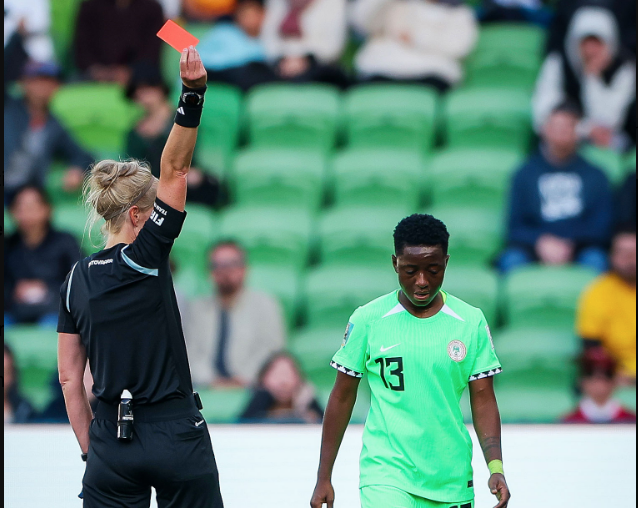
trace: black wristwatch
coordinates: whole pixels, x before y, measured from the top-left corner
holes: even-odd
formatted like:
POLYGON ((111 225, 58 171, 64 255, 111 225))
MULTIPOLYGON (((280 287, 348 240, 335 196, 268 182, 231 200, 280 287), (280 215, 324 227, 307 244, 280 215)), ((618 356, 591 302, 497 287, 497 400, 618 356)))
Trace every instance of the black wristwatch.
POLYGON ((81 458, 83 462, 87 462, 88 454, 86 453, 82 453, 81 456, 81 458))
POLYGON ((188 91, 181 94, 180 100, 187 106, 195 107, 203 105, 204 99, 204 95, 193 91, 188 91))

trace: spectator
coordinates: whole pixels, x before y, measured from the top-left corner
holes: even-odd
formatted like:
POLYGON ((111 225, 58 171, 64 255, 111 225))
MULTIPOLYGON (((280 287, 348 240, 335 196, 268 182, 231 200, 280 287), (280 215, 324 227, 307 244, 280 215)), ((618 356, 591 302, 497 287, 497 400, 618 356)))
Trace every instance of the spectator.
POLYGON ((3 80, 5 102, 9 92, 8 87, 20 78, 22 74, 24 66, 28 60, 28 55, 24 47, 24 37, 18 32, 13 33, 7 40, 5 31, 4 59, 3 66, 4 73, 3 80))
POLYGON ((269 59, 275 63, 277 75, 283 80, 295 82, 323 82, 345 87, 349 82, 337 65, 345 46, 347 35, 346 0, 266 0, 266 15, 262 32, 262 39, 269 59))
POLYGON ((11 424, 30 423, 34 415, 34 410, 30 403, 21 395, 19 388, 19 381, 18 374, 13 353, 10 347, 4 342, 4 375, 3 379, 4 391, 4 425, 11 424))
POLYGON ((62 154, 69 164, 64 181, 65 190, 71 191, 79 188, 83 178, 83 172, 93 161, 93 157, 80 147, 71 135, 49 111, 50 101, 60 85, 58 67, 53 64, 31 62, 26 65, 21 82, 24 93, 23 99, 6 98, 4 109, 4 188, 5 203, 10 201, 13 193, 20 187, 26 184, 43 186, 55 155, 62 154))
POLYGON ((26 186, 18 191, 10 204, 10 212, 18 230, 4 241, 4 269, 5 327, 17 323, 38 323, 42 325, 56 326, 59 304, 59 290, 71 268, 80 258, 80 250, 76 241, 70 234, 58 231, 51 227, 51 207, 48 197, 42 189, 32 186, 26 186))
POLYGON ((566 38, 564 55, 557 51, 550 53, 542 66, 533 99, 534 121, 537 128, 541 127, 554 107, 567 99, 577 102, 584 111, 584 118, 579 127, 579 134, 599 146, 623 150, 629 146, 631 138, 635 139, 635 126, 636 70, 635 59, 619 45, 618 27, 613 16, 608 10, 596 8, 582 8, 574 15, 566 38))
POLYGON ((552 11, 544 5, 543 0, 483 0, 479 9, 480 15, 480 19, 482 23, 498 22, 527 22, 540 25, 544 27, 548 25, 552 17, 552 11))
POLYGON ((576 129, 579 119, 578 111, 571 104, 563 104, 556 108, 545 123, 542 133, 543 142, 538 153, 532 156, 514 176, 510 196, 508 235, 509 246, 500 258, 500 269, 505 273, 516 267, 536 261, 549 265, 559 265, 576 262, 602 272, 607 268, 606 248, 608 243, 613 220, 612 199, 609 182, 603 172, 590 164, 577 154, 577 138, 576 129))
POLYGON ((239 87, 244 91, 248 91, 254 86, 278 80, 277 75, 268 63, 264 46, 259 38, 261 33, 265 15, 264 0, 238 0, 233 20, 219 22, 203 37, 198 46, 204 65, 208 72, 208 80, 214 82, 222 82, 239 87))
POLYGON ((51 24, 51 8, 49 0, 4 0, 4 43, 5 49, 9 42, 16 34, 20 33, 24 40, 24 46, 27 54, 32 60, 44 62, 54 60, 55 56, 53 42, 49 33, 51 24))
POLYGON ((636 173, 635 170, 632 174, 628 175, 618 191, 616 202, 617 204, 617 223, 622 227, 629 227, 635 230, 637 217, 636 216, 637 191, 636 186, 636 173))
POLYGON ((577 409, 572 413, 563 418, 563 423, 578 424, 636 424, 636 415, 626 409, 617 401, 613 397, 616 386, 615 377, 617 363, 602 350, 598 348, 586 350, 580 360, 580 385, 584 395, 577 409))
POLYGON ((129 81, 132 65, 141 61, 154 65, 159 69, 161 41, 156 34, 165 22, 161 6, 156 0, 88 0, 81 2, 77 18, 74 44, 75 64, 87 79, 104 82, 115 82, 125 86, 129 81))
POLYGON ((619 27, 621 45, 632 51, 635 56, 636 50, 636 2, 624 0, 557 0, 547 40, 547 53, 564 50, 564 44, 569 25, 577 11, 583 7, 598 7, 607 9, 612 12, 619 27))
POLYGON ((611 271, 597 279, 583 294, 578 310, 577 327, 578 334, 585 342, 586 347, 602 346, 619 366, 621 379, 626 384, 635 384, 636 380, 636 230, 620 231, 613 240, 611 254, 611 271))
POLYGON ((209 255, 211 274, 215 284, 216 294, 211 297, 190 302, 188 318, 184 319, 186 344, 188 349, 193 381, 197 385, 223 387, 250 386, 256 383, 260 368, 273 353, 282 349, 285 343, 285 326, 281 308, 278 302, 270 296, 244 287, 247 270, 244 250, 239 245, 231 241, 222 241, 212 248, 209 255))
MULTIPOLYGON (((153 174, 159 178, 161 156, 174 120, 175 113, 174 107, 168 100, 169 89, 164 82, 158 69, 154 66, 144 63, 134 65, 132 76, 126 91, 127 97, 141 106, 145 113, 143 117, 132 130, 128 133, 126 150, 127 156, 135 159, 148 161, 153 174)), ((219 203, 220 193, 220 183, 212 176, 204 173, 196 167, 192 167, 187 177, 188 191, 187 198, 189 202, 201 203, 210 206, 215 206, 219 203)))
POLYGON ((355 66, 361 78, 375 80, 414 81, 431 85, 442 91, 461 82, 463 76, 462 59, 472 51, 477 40, 478 28, 472 9, 455 0, 355 0, 352 16, 355 29, 369 38, 356 57, 355 66))
POLYGON ((253 392, 252 398, 240 418, 242 422, 279 423, 320 423, 323 418, 323 410, 316 399, 313 387, 305 381, 296 362, 288 353, 278 353, 265 364, 258 377, 258 383, 253 392))

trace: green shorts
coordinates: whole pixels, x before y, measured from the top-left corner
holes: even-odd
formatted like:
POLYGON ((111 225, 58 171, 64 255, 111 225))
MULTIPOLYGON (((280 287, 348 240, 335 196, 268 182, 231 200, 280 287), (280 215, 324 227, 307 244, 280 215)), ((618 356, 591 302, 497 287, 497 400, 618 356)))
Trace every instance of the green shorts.
POLYGON ((424 498, 418 497, 396 488, 388 486, 369 486, 360 489, 361 503, 361 508, 474 508, 474 501, 472 500, 454 503, 442 503, 428 500, 424 498))

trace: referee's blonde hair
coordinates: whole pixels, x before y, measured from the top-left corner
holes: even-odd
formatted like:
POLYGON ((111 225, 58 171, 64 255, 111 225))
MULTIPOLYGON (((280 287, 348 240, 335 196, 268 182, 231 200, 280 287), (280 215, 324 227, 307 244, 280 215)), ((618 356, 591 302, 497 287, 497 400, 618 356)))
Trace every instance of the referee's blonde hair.
POLYGON ((89 233, 102 217, 105 222, 101 229, 103 235, 116 234, 120 232, 126 220, 128 210, 136 204, 141 211, 146 211, 152 207, 156 197, 158 179, 153 176, 147 163, 133 159, 123 161, 107 160, 99 161, 91 167, 89 177, 85 180, 83 192, 85 205, 90 208, 90 214, 88 222, 89 233))

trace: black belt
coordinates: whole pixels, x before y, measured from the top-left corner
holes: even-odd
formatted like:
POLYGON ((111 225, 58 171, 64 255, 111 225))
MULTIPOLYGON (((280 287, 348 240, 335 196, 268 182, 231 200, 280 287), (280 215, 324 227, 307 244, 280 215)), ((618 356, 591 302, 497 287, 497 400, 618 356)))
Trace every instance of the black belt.
MULTIPOLYGON (((133 406, 133 411, 135 422, 154 422, 165 421, 188 417, 197 414, 199 410, 197 406, 193 395, 188 397, 179 399, 173 399, 163 402, 153 404, 133 406)), ((118 405, 109 405, 99 400, 95 413, 95 419, 108 420, 117 423, 118 417, 118 405)))

